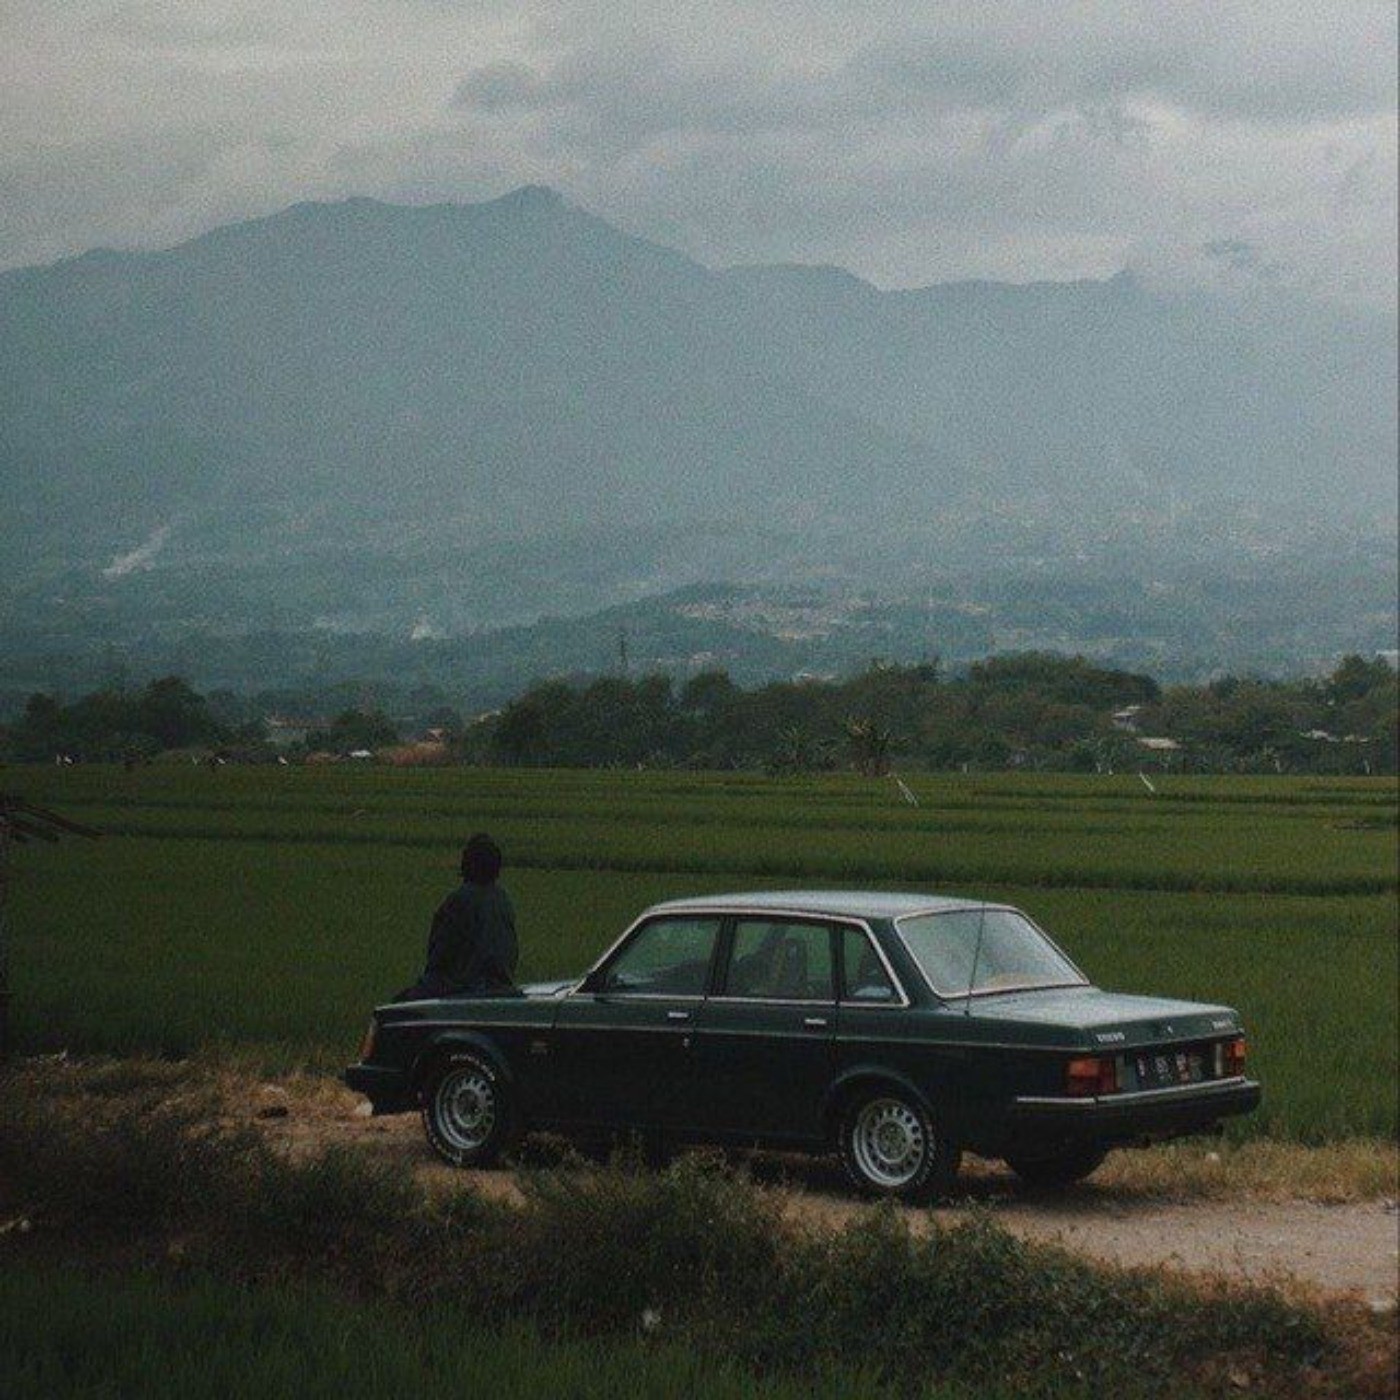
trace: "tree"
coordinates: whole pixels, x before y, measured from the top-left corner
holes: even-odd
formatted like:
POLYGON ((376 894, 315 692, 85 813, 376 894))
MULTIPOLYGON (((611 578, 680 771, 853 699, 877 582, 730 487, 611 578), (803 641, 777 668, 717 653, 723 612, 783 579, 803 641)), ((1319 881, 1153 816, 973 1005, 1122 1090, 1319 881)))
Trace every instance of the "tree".
POLYGON ((680 693, 679 706, 683 713, 697 715, 708 715, 730 703, 738 693, 727 671, 713 670, 698 673, 685 683, 680 693))
POLYGON ((211 715, 207 701, 179 677, 169 676, 150 683, 137 700, 132 727, 137 733, 149 736, 163 749, 178 748, 216 741, 222 734, 221 727, 211 715))
POLYGON ((889 752, 893 737, 889 729, 868 718, 853 718, 845 721, 843 726, 857 771, 866 776, 881 776, 887 771, 889 752))
POLYGON ((348 709, 337 715, 329 729, 314 731, 306 737, 308 748, 341 753, 363 750, 371 750, 396 744, 399 738, 398 729, 381 710, 368 710, 348 709))
POLYGON ((1381 658, 1368 661, 1355 653, 1343 658, 1325 684, 1325 691, 1332 704, 1345 704, 1361 699, 1373 690, 1389 685, 1395 680, 1396 672, 1381 658))

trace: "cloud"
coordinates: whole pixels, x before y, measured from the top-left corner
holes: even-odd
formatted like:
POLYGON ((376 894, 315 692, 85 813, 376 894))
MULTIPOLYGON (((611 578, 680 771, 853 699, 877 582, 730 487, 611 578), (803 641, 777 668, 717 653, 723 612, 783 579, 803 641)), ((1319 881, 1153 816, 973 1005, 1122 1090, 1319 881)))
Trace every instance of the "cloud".
POLYGON ((301 198, 357 193, 410 199, 483 198, 526 181, 552 184, 607 218, 716 264, 772 259, 838 262, 882 284, 905 285, 968 276, 1026 279, 1109 274, 1126 265, 1171 264, 1211 280, 1222 261, 1201 251, 1211 241, 1250 243, 1278 281, 1344 300, 1389 304, 1395 254, 1395 6, 1354 0, 1322 6, 1291 0, 1183 0, 1167 7, 1138 0, 1028 0, 996 6, 949 0, 933 8, 886 0, 720 0, 688 9, 653 0, 304 0, 303 4, 71 0, 11 0, 12 44, 0 33, 0 128, 13 135, 0 154, 0 265, 77 250, 97 241, 160 242, 301 198))
POLYGON ((1241 239, 1230 238, 1210 240, 1200 245, 1200 251, 1208 258, 1219 259, 1236 268, 1243 269, 1257 267, 1260 262, 1260 254, 1253 244, 1241 239))
POLYGON ((522 62, 502 61, 483 66, 470 74, 457 86, 455 100, 460 106, 488 111, 510 110, 530 107, 536 102, 544 85, 536 72, 522 62))

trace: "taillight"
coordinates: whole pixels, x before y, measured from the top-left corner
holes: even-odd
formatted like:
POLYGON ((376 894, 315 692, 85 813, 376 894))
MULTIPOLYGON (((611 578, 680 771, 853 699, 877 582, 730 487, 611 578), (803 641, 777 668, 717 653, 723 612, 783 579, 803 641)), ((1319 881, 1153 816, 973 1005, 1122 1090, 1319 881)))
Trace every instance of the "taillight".
POLYGON ((1224 1077, 1237 1077, 1243 1074, 1246 1062, 1247 1046, 1245 1037, 1241 1036, 1223 1044, 1223 1053, 1222 1068, 1224 1077))
POLYGON ((361 1043, 359 1055, 361 1062, 368 1062, 372 1057, 375 1046, 377 1030, 377 1022, 372 1019, 366 1031, 361 1043))
POLYGON ((1068 1062, 1066 1077, 1066 1090, 1069 1095, 1084 1097, 1116 1092, 1118 1086, 1116 1062, 1113 1057, 1103 1056, 1099 1057, 1077 1057, 1068 1062))

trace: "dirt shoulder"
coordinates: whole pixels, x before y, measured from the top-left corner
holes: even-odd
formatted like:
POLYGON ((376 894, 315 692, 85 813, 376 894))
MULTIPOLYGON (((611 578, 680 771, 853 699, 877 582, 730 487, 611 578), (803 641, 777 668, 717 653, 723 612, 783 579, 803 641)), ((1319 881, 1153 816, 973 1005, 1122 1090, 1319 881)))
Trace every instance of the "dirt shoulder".
MULTIPOLYGON (((1395 1206, 1397 1149, 1385 1143, 1350 1143, 1316 1149, 1266 1142, 1235 1149, 1195 1141, 1164 1149, 1116 1154, 1089 1182, 1055 1195, 1026 1192, 1000 1165, 970 1160, 963 1175, 964 1200, 950 1206, 904 1212, 915 1231, 986 1209, 1011 1232, 1028 1239, 1057 1242, 1088 1257, 1126 1266, 1161 1266, 1255 1283, 1294 1282, 1327 1292, 1356 1294, 1377 1310, 1395 1308, 1400 1260, 1400 1217, 1395 1206)), ((26 1072, 42 1077, 56 1097, 120 1099, 123 1094, 162 1085, 171 1096, 210 1099, 225 1122, 256 1125, 274 1145, 295 1156, 314 1156, 335 1145, 397 1163, 432 1192, 468 1188, 498 1198, 519 1195, 511 1171, 458 1171, 440 1164, 427 1147, 416 1115, 369 1118, 364 1102, 331 1078, 307 1075, 259 1080, 230 1065, 110 1061, 38 1064, 26 1072)), ((856 1216, 863 1205, 848 1194, 834 1162, 763 1154, 749 1159, 753 1178, 778 1194, 785 1214, 797 1224, 816 1229, 837 1229, 856 1216)))
MULTIPOLYGON (((1115 1264, 1165 1266, 1258 1283, 1291 1278, 1330 1292, 1355 1292, 1378 1306, 1395 1304, 1400 1266, 1400 1221, 1394 1197, 1396 1153, 1380 1144, 1354 1144, 1312 1149, 1274 1143, 1232 1150, 1200 1143, 1117 1155, 1089 1182, 1057 1195, 1028 1193, 999 1165, 973 1159, 964 1170, 966 1201, 951 1206, 906 1211, 914 1229, 988 1208, 1005 1227, 1024 1238, 1057 1242, 1086 1255, 1115 1264)), ((461 1172, 441 1165, 426 1146, 417 1116, 365 1117, 361 1100, 331 1082, 308 1090, 283 1081, 257 1089, 254 1115, 285 1106, 287 1114, 255 1120, 291 1151, 311 1152, 336 1143, 390 1156, 425 1183, 447 1190, 467 1179, 475 1190, 506 1197, 518 1191, 509 1170, 461 1172)), ((837 1228, 859 1213, 863 1203, 850 1197, 834 1162, 756 1154, 749 1163, 755 1178, 782 1192, 789 1217, 816 1228, 837 1228)))
MULTIPOLYGON (((976 1161, 967 1168, 965 1203, 904 1212, 916 1230, 933 1221, 951 1222, 977 1208, 990 1209, 1003 1226, 1024 1238, 1057 1242, 1088 1256, 1125 1266, 1158 1265, 1261 1283, 1291 1278, 1330 1292, 1356 1292, 1378 1305, 1395 1302, 1400 1264, 1400 1219, 1390 1198, 1330 1204, 1307 1200, 1209 1196, 1175 1201, 1135 1188, 1130 1178, 1095 1180, 1055 1196, 1027 1194, 1009 1174, 976 1161)), ((422 1180, 447 1188, 468 1178, 472 1188, 493 1195, 516 1195, 513 1175, 505 1170, 462 1172, 440 1165, 427 1148, 416 1115, 377 1119, 351 1116, 267 1120, 272 1136, 298 1150, 314 1150, 336 1142, 392 1156, 422 1180)), ((818 1228, 838 1228, 857 1215, 864 1203, 847 1195, 837 1168, 831 1163, 786 1157, 754 1157, 750 1166, 756 1178, 783 1192, 785 1212, 796 1221, 818 1228)))

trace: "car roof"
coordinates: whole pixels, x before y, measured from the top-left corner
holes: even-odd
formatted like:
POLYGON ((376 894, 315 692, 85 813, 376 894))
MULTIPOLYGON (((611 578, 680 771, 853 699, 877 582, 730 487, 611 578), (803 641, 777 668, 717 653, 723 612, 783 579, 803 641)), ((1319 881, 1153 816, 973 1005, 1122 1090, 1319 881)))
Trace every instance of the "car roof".
POLYGON ((936 913, 985 907, 986 902, 931 893, 823 890, 765 890, 761 891, 716 894, 672 900, 652 906, 648 913, 710 910, 751 909, 861 918, 891 919, 921 913, 936 913))

